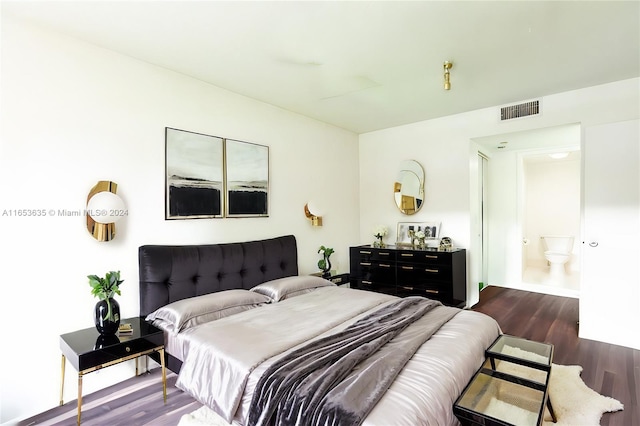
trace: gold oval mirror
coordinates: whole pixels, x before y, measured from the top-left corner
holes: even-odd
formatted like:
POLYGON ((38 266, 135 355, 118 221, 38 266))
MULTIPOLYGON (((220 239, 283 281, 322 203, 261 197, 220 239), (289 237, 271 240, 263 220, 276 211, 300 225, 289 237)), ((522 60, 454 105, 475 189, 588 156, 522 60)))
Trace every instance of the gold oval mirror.
POLYGON ((394 185, 394 194, 395 202, 400 211, 405 214, 410 215, 414 214, 419 211, 422 206, 424 199, 424 171, 421 165, 417 162, 413 160, 406 160, 400 163, 400 168, 397 179, 394 185))

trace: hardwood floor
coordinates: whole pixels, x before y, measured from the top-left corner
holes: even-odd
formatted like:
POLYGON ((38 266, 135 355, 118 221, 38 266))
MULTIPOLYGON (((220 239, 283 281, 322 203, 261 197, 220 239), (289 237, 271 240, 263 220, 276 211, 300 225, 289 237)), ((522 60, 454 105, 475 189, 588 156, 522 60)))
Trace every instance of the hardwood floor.
MULTIPOLYGON (((569 365, 579 364, 583 367, 582 378, 587 385, 599 393, 616 398, 624 404, 624 411, 602 415, 601 426, 627 426, 640 425, 640 352, 627 348, 578 338, 578 300, 574 299, 489 286, 481 292, 480 302, 471 309, 485 313, 496 319, 505 333, 533 340, 555 344, 554 363, 569 365)), ((114 426, 176 426, 182 415, 194 411, 202 405, 174 387, 176 375, 168 375, 167 404, 163 405, 159 368, 150 373, 83 397, 83 425, 114 426)), ((19 423, 19 425, 74 425, 76 421, 76 401, 74 400, 19 423)))
MULTIPOLYGON (((620 412, 604 414, 601 420, 601 426, 621 426, 640 425, 640 351, 614 345, 578 338, 578 299, 561 297, 490 286, 481 292, 480 302, 471 309, 485 313, 496 319, 505 334, 510 334, 529 339, 554 344, 554 363, 566 365, 580 365, 584 368, 581 376, 586 385, 603 395, 610 396, 622 402, 625 408, 620 412)), ((630 327, 629 332, 638 332, 630 327)))

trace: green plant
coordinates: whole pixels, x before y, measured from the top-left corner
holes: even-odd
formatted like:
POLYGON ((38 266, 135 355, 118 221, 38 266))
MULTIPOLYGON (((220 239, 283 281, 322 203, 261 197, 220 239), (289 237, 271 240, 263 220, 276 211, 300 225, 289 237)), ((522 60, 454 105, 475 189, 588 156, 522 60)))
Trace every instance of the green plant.
POLYGON ((107 304, 107 313, 105 319, 112 317, 112 313, 111 304, 109 300, 111 298, 116 294, 121 296, 121 292, 119 286, 124 282, 120 278, 120 271, 109 271, 104 278, 93 275, 88 275, 89 284, 92 288, 91 293, 93 295, 101 300, 105 300, 107 304))
POLYGON ((329 259, 330 255, 334 253, 334 249, 329 247, 322 246, 321 245, 317 253, 322 253, 323 257, 323 258, 318 261, 318 268, 324 271, 328 270, 330 267, 330 263, 329 259))

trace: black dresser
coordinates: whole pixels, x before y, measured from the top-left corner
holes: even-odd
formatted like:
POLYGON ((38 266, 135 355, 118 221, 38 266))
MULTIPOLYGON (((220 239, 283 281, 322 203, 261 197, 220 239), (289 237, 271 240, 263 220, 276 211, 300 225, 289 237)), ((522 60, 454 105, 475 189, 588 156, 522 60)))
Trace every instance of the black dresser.
POLYGON ((462 307, 466 306, 466 249, 453 249, 446 251, 440 251, 435 248, 420 249, 407 247, 389 246, 382 248, 377 248, 369 245, 350 247, 350 287, 358 289, 374 291, 402 297, 418 295, 441 301, 444 305, 462 307))

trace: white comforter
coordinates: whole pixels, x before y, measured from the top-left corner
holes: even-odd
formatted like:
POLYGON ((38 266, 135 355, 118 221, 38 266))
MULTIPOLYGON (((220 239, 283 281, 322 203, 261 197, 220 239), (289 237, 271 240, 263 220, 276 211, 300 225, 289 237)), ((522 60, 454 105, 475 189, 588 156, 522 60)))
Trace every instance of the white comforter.
MULTIPOLYGON (((314 338, 343 329, 361 317, 396 299, 392 296, 338 287, 325 287, 312 292, 195 327, 180 334, 184 342, 184 359, 177 385, 213 410, 229 422, 244 424, 255 386, 260 376, 275 359, 314 338)), ((484 351, 495 339, 500 331, 497 323, 488 316, 470 311, 461 311, 420 348, 367 418, 364 425, 436 425, 459 424, 452 411, 452 404, 484 359, 484 351)), ((417 332, 424 317, 406 330, 417 332)))

